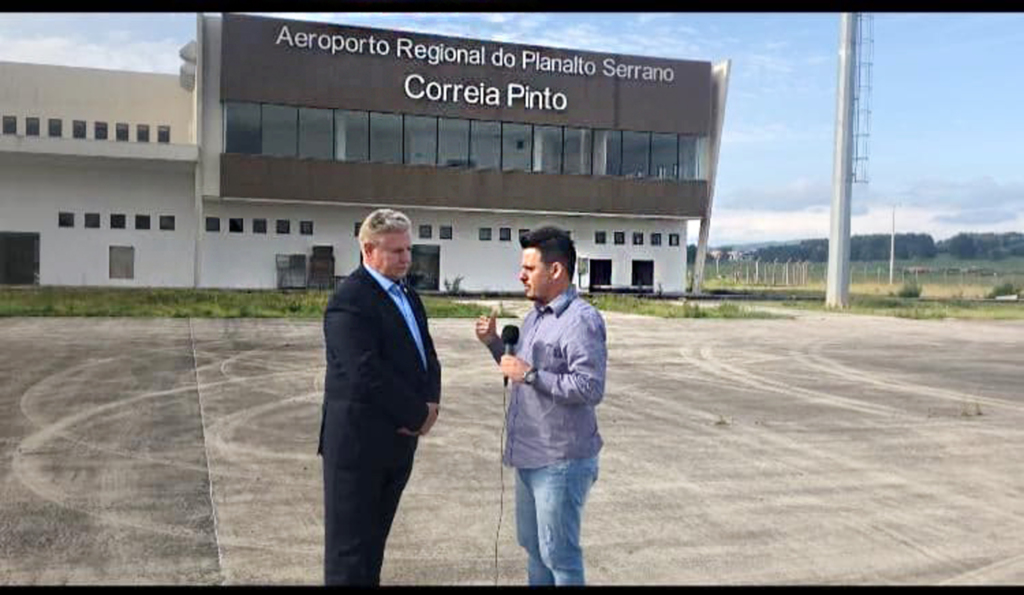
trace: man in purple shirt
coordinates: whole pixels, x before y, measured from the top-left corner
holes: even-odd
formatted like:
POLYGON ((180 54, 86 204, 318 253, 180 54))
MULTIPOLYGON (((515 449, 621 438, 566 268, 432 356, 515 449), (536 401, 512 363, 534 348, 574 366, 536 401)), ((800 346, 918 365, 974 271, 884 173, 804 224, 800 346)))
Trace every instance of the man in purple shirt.
POLYGON ((512 381, 511 400, 507 414, 508 433, 502 463, 516 469, 516 518, 518 542, 528 553, 528 572, 529 585, 584 585, 584 565, 579 533, 585 500, 598 475, 598 455, 603 443, 596 424, 595 407, 603 399, 607 356, 605 324, 598 310, 579 297, 572 281, 576 260, 574 243, 564 230, 545 226, 520 238, 523 249, 520 279, 535 307, 525 317, 514 355, 505 355, 501 338, 497 335, 495 317, 481 317, 476 324, 476 337, 489 348, 503 375, 512 381))

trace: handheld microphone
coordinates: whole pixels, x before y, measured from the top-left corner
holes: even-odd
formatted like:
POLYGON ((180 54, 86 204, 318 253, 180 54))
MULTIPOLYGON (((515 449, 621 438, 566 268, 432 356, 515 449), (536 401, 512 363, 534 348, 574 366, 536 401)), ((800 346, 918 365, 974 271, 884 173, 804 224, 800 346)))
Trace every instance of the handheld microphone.
MULTIPOLYGON (((514 347, 518 342, 519 338, 519 330, 517 326, 513 325, 507 325, 502 329, 501 338, 504 345, 504 353, 507 355, 512 355, 514 347)), ((504 385, 508 386, 508 378, 507 375, 504 379, 504 385)))

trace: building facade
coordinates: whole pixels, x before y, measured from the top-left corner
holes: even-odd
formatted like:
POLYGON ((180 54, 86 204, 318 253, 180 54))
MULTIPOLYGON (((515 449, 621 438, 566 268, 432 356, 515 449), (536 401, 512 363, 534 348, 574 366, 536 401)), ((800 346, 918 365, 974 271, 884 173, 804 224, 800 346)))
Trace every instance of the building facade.
POLYGON ((401 209, 414 220, 411 282, 424 290, 518 292, 519 234, 550 223, 571 231, 580 258, 577 282, 583 291, 626 288, 681 294, 686 284, 686 221, 709 220, 728 69, 707 62, 615 55, 290 20, 228 14, 221 17, 197 16, 197 39, 181 51, 185 63, 181 77, 0 62, 0 283, 248 288, 298 287, 327 284, 359 265, 358 223, 380 205, 401 209))

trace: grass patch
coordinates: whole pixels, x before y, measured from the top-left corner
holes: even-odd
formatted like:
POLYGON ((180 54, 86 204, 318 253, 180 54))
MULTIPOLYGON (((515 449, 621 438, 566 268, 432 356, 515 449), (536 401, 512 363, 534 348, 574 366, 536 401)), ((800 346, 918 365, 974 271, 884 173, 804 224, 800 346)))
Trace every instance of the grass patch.
MULTIPOLYGON (((903 298, 892 296, 861 296, 851 295, 849 308, 841 312, 857 314, 879 315, 921 320, 954 318, 959 319, 1018 320, 1024 320, 1024 303, 982 303, 958 300, 939 302, 923 302, 913 298, 903 298)), ((776 305, 788 308, 795 308, 820 311, 825 310, 823 300, 819 302, 797 301, 780 302, 776 305)))
POLYGON ((634 296, 612 295, 590 295, 584 298, 601 311, 618 312, 668 318, 749 318, 759 319, 780 318, 780 316, 742 306, 729 302, 724 302, 717 306, 705 305, 689 302, 680 302, 643 299, 634 296))
MULTIPOLYGON (((38 288, 0 289, 0 316, 152 317, 237 318, 283 318, 320 319, 332 292, 320 290, 292 291, 258 290, 65 288, 39 287, 38 288)), ((433 296, 421 296, 429 318, 472 318, 489 313, 489 308, 473 304, 459 303, 452 298, 433 296)))

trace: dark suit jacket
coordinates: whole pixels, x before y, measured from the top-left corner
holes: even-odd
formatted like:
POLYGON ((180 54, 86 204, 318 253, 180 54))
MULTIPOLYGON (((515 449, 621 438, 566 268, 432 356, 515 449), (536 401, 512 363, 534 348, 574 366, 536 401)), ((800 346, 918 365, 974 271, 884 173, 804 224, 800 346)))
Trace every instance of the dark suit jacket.
POLYGON ((318 454, 323 454, 325 464, 341 467, 384 467, 410 463, 417 445, 417 438, 398 434, 397 430, 403 427, 416 432, 428 416, 427 402, 439 403, 441 379, 440 365, 428 330, 426 313, 420 298, 413 289, 407 288, 406 294, 417 320, 427 359, 427 369, 423 368, 416 344, 398 307, 370 274, 361 265, 340 284, 326 307, 324 321, 326 356, 325 392, 318 454))

